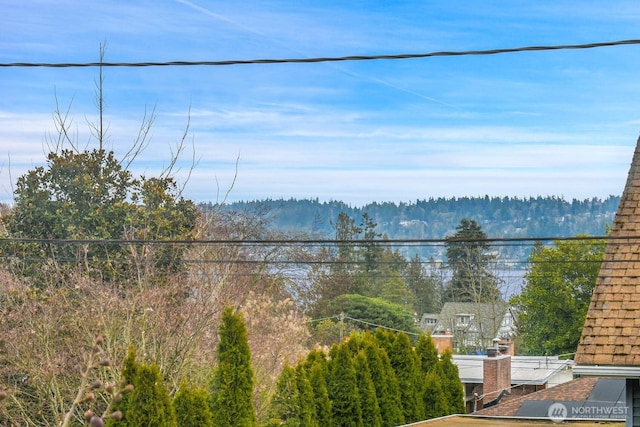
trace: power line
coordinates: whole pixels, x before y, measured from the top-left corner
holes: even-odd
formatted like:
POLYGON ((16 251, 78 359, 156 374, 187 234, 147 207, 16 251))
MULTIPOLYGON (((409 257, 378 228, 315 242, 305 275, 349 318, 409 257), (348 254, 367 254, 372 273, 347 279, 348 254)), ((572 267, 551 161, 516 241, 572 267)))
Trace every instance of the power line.
POLYGON ((335 57, 294 58, 274 59, 229 60, 213 61, 180 61, 158 62, 102 62, 68 63, 18 62, 8 63, 0 63, 0 67, 26 67, 59 68, 100 67, 155 67, 178 66, 221 66, 296 63, 311 63, 357 61, 415 59, 433 57, 473 56, 538 51, 591 49, 596 48, 627 45, 635 45, 640 44, 640 39, 623 40, 580 44, 530 46, 521 47, 480 50, 448 51, 438 51, 423 53, 364 55, 358 55, 335 57))
POLYGON ((616 241, 634 241, 640 243, 640 235, 634 236, 611 236, 607 235, 593 236, 580 236, 512 237, 498 238, 456 238, 386 239, 301 239, 297 238, 289 239, 200 239, 196 240, 182 239, 94 239, 88 238, 78 239, 56 238, 38 238, 12 237, 0 238, 0 243, 30 243, 63 244, 119 245, 218 245, 241 246, 270 246, 274 245, 293 246, 316 246, 339 245, 374 246, 392 245, 427 245, 431 244, 442 245, 453 243, 487 243, 497 246, 501 244, 564 241, 594 241, 599 240, 616 241))

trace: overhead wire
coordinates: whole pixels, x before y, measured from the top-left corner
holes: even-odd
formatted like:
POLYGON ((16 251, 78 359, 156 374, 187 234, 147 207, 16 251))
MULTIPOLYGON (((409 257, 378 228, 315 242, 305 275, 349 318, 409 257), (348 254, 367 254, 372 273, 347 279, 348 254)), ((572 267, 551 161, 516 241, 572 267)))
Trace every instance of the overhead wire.
POLYGON ((331 57, 289 58, 206 61, 131 62, 76 62, 58 63, 36 62, 18 62, 0 63, 0 67, 65 68, 98 67, 156 67, 179 66, 226 66, 268 64, 337 62, 355 61, 390 60, 420 59, 420 58, 492 55, 522 52, 589 49, 607 47, 640 44, 640 39, 623 40, 577 44, 547 45, 529 46, 480 50, 438 51, 419 53, 362 55, 355 55, 331 57))

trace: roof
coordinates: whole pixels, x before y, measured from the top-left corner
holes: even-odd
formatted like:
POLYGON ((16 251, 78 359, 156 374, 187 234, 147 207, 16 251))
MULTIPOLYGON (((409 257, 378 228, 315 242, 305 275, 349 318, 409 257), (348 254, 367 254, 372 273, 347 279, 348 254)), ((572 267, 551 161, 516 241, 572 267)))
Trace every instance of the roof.
MULTIPOLYGON (((557 356, 552 357, 544 356, 511 356, 511 385, 518 385, 526 384, 531 385, 543 385, 548 383, 550 379, 563 370, 568 370, 573 364, 572 360, 559 359, 557 356)), ((457 365, 460 377, 463 383, 483 383, 483 361, 488 356, 477 356, 453 355, 453 362, 457 365)))
MULTIPOLYGON (((601 411, 601 418, 606 419, 608 413, 612 419, 624 419, 626 400, 625 391, 625 380, 608 378, 592 377, 581 377, 560 385, 529 394, 506 399, 501 404, 476 411, 475 415, 492 416, 543 417, 548 415, 549 406, 556 403, 563 403, 566 407, 577 408, 619 408, 615 411, 601 411)), ((586 410, 576 410, 575 414, 585 414, 586 410)))
POLYGON ((470 330, 481 333, 482 336, 491 340, 495 338, 501 326, 509 307, 507 303, 499 301, 495 303, 452 302, 448 302, 443 305, 439 314, 427 314, 423 315, 423 322, 427 318, 438 318, 437 325, 427 325, 423 324, 423 327, 430 329, 434 332, 447 332, 451 333, 461 329, 470 330), (469 315, 471 318, 468 324, 462 325, 458 323, 458 315, 469 315))
POLYGON ((593 365, 636 366, 640 368, 640 336, 638 332, 640 325, 640 138, 637 143, 629 173, 616 215, 602 265, 595 286, 575 358, 576 365, 593 365))

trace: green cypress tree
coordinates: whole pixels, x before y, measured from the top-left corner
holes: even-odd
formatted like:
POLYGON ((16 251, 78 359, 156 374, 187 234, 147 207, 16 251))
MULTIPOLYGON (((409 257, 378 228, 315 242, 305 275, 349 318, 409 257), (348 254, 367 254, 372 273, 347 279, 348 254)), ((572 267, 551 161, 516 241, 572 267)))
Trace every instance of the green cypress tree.
POLYGON ((302 426, 307 427, 318 427, 319 425, 317 420, 315 404, 313 391, 306 371, 303 364, 299 363, 295 369, 296 383, 298 389, 299 409, 302 426))
POLYGON ((177 427, 176 419, 174 410, 170 400, 169 394, 165 386, 158 366, 154 364, 140 364, 137 369, 136 379, 133 383, 134 388, 131 394, 127 409, 127 425, 131 427, 145 427, 149 426, 160 427, 177 427))
POLYGON ((442 379, 440 375, 440 369, 436 369, 434 368, 426 375, 423 396, 425 411, 425 418, 428 419, 440 417, 448 414, 448 404, 442 385, 442 379))
POLYGON ((185 381, 182 383, 173 400, 173 405, 175 410, 177 422, 180 427, 213 427, 213 420, 211 411, 209 407, 209 400, 207 390, 192 386, 185 381))
POLYGON ((363 422, 366 427, 382 427, 382 418, 375 389, 364 351, 359 351, 354 360, 354 365, 356 372, 356 376, 357 384, 360 395, 360 400, 362 411, 363 422))
POLYGON ((330 362, 330 374, 328 380, 328 391, 332 406, 332 418, 334 427, 364 427, 362 419, 362 412, 356 378, 356 373, 347 347, 343 345, 335 346, 332 352, 334 355, 330 362))
MULTIPOLYGON (((418 387, 418 382, 416 377, 419 372, 418 366, 418 361, 408 336, 403 333, 398 333, 391 347, 391 352, 389 356, 392 366, 399 384, 404 418, 406 423, 410 423, 422 420, 424 417, 424 408, 422 400, 421 388, 418 387)), ((423 378, 420 374, 418 378, 423 378)))
MULTIPOLYGON (((129 347, 128 353, 123 362, 123 367, 122 371, 120 388, 121 388, 128 384, 135 385, 137 378, 138 370, 139 366, 137 360, 137 355, 134 347, 129 347)), ((122 427, 128 427, 133 425, 129 423, 129 420, 128 414, 132 393, 123 393, 119 392, 117 399, 113 406, 114 411, 120 411, 123 415, 122 419, 118 421, 110 418, 106 420, 105 426, 109 427, 115 426, 122 427)))
POLYGON ((332 427, 332 410, 327 387, 326 374, 326 358, 324 362, 317 360, 312 364, 309 370, 309 380, 313 391, 316 417, 319 426, 324 427, 332 427))
POLYGON ((303 427, 300 415, 300 399, 295 370, 292 366, 285 366, 282 371, 276 385, 276 390, 270 404, 269 411, 270 425, 274 425, 292 427, 303 427))
POLYGON ((251 357, 246 327, 241 315, 230 308, 226 308, 223 313, 219 330, 219 339, 217 357, 217 365, 210 383, 210 403, 215 427, 255 427, 257 424, 255 412, 252 401, 253 393, 253 372, 251 364, 251 357))
POLYGON ((433 341, 429 333, 425 334, 420 334, 415 350, 419 360, 421 369, 424 375, 428 373, 435 367, 439 360, 437 350, 433 341))
POLYGON ((382 419, 385 426, 397 426, 405 423, 402 407, 399 385, 388 356, 385 350, 378 346, 371 335, 365 344, 364 349, 365 354, 375 388, 382 419))
POLYGON ((448 405, 447 414, 463 414, 467 411, 465 409, 464 392, 462 383, 459 377, 459 372, 457 367, 452 361, 452 354, 450 350, 446 350, 443 354, 441 359, 437 366, 440 371, 441 381, 442 386, 448 405))

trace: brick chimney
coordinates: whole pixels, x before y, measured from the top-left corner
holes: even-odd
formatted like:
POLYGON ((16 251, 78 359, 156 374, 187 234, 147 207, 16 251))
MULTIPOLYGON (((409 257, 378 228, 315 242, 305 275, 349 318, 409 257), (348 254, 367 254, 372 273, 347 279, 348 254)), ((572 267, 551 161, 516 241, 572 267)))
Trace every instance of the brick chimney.
POLYGON ((503 396, 503 392, 509 392, 511 385, 511 356, 502 354, 496 349, 487 349, 492 351, 488 351, 489 355, 483 361, 483 392, 482 407, 486 406, 491 403, 498 400, 503 396))
POLYGON ((452 350, 453 338, 452 334, 445 334, 441 335, 431 335, 432 340, 436 348, 439 355, 443 354, 447 350, 452 350))

